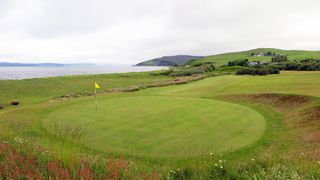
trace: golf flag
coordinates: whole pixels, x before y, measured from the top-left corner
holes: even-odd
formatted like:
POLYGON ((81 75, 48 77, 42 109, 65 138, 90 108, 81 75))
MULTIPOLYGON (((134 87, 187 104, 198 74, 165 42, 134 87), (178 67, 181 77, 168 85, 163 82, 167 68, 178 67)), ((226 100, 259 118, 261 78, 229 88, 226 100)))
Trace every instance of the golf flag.
POLYGON ((100 89, 101 88, 95 81, 95 89, 100 89))
POLYGON ((97 111, 98 110, 97 103, 97 89, 100 89, 101 88, 100 85, 95 82, 94 84, 95 88, 95 93, 94 91, 95 99, 95 110, 97 111))

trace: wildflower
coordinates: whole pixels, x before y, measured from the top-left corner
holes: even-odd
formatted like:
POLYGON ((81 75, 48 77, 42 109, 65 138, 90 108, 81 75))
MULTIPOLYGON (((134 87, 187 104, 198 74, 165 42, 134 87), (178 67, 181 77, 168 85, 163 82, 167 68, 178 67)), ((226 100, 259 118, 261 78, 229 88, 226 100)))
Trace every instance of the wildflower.
POLYGON ((213 156, 213 153, 209 153, 210 156, 213 156))
POLYGON ((220 169, 223 169, 223 166, 220 166, 220 169))
POLYGON ((220 160, 218 161, 221 163, 224 161, 220 160))
POLYGON ((216 163, 213 165, 218 166, 218 164, 216 163))
POLYGON ((177 170, 180 171, 179 167, 177 170))
POLYGON ((223 160, 223 162, 226 162, 226 160, 223 160))
POLYGON ((255 161, 255 159, 253 158, 250 160, 255 161))
POLYGON ((19 137, 15 137, 14 140, 15 141, 18 143, 23 144, 24 143, 24 139, 19 137))

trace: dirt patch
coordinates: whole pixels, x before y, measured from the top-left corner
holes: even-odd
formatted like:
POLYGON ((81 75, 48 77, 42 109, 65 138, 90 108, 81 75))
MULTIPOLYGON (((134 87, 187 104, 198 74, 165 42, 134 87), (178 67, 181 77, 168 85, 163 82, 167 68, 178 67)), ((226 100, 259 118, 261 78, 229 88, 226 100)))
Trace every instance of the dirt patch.
POLYGON ((320 106, 316 107, 314 107, 309 110, 308 110, 303 113, 303 117, 304 117, 303 123, 316 123, 316 122, 320 123, 320 106))
POLYGON ((248 95, 235 95, 230 98, 242 99, 248 101, 259 103, 262 103, 266 105, 271 105, 272 107, 283 108, 293 108, 300 107, 306 104, 311 101, 310 97, 299 95, 295 95, 277 94, 252 94, 248 95))

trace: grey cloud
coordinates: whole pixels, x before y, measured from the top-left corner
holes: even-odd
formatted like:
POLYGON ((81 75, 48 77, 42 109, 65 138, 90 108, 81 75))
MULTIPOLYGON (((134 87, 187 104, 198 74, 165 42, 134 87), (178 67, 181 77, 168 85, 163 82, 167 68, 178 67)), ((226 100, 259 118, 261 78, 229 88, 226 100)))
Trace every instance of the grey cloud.
POLYGON ((270 0, 266 1, 248 0, 151 0, 67 0, 0 0, 0 60, 25 61, 32 59, 36 60, 61 61, 67 59, 77 59, 82 62, 93 60, 97 62, 133 63, 158 56, 182 54, 204 55, 260 47, 270 47, 290 49, 320 49, 320 34, 318 33, 320 16, 318 9, 320 1, 316 0, 270 0))

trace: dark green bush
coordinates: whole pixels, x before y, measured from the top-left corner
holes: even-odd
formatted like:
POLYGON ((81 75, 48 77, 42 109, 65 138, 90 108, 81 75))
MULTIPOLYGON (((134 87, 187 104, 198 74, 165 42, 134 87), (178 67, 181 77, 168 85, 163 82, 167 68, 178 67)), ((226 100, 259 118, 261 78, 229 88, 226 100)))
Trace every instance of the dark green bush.
POLYGON ((277 69, 273 69, 263 68, 246 68, 248 69, 244 69, 238 70, 236 74, 239 75, 263 75, 274 74, 278 74, 281 72, 277 69))
POLYGON ((287 62, 288 60, 288 59, 287 55, 277 55, 273 56, 271 61, 274 62, 287 62))
POLYGON ((249 63, 248 59, 238 59, 240 60, 236 60, 228 62, 228 66, 248 66, 249 64, 249 63))
POLYGON ((293 62, 283 62, 274 64, 270 64, 266 66, 269 68, 272 68, 280 70, 300 71, 319 71, 320 69, 320 63, 316 62, 311 62, 303 61, 299 62, 295 61, 293 62))

